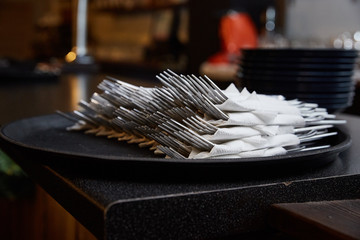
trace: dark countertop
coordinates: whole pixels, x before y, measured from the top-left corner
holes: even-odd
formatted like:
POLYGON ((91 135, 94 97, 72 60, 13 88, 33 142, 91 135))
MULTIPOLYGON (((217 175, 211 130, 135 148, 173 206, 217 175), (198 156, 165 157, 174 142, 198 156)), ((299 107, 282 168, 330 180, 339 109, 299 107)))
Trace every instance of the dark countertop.
MULTIPOLYGON (((348 120, 345 130, 350 133, 352 140, 352 146, 340 155, 336 160, 325 166, 288 171, 284 169, 265 169, 258 171, 240 172, 231 176, 227 176, 225 171, 205 176, 200 172, 197 176, 188 177, 186 171, 176 174, 154 171, 150 168, 144 172, 125 173, 120 169, 80 164, 69 165, 56 162, 52 164, 42 164, 44 159, 35 159, 24 155, 3 141, 1 147, 6 152, 23 168, 25 172, 41 186, 99 239, 211 239, 229 236, 252 231, 259 231, 267 228, 266 219, 268 208, 272 203, 349 199, 360 198, 360 131, 358 127, 360 123, 360 117, 349 115, 339 114, 339 118, 348 120)), ((68 106, 65 110, 71 110, 68 106)))

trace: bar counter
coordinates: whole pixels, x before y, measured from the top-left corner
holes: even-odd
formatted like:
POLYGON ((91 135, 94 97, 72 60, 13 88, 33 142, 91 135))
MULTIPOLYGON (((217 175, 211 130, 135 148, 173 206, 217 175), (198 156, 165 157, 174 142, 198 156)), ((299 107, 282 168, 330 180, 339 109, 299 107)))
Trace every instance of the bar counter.
MULTIPOLYGON (((37 183, 43 188, 72 215, 99 239, 219 239, 254 232, 260 232, 269 230, 267 214, 271 204, 331 200, 360 199, 360 117, 346 114, 337 114, 339 118, 349 121, 342 130, 351 137, 351 146, 332 161, 325 165, 295 169, 269 168, 233 171, 227 176, 226 169, 218 172, 214 171, 210 174, 202 174, 201 168, 189 174, 181 168, 176 172, 166 172, 166 168, 158 171, 150 166, 138 172, 134 169, 127 172, 122 169, 93 164, 71 164, 57 160, 45 165, 48 159, 35 159, 20 153, 10 144, 2 139, 0 147, 37 183)), ((46 90, 33 95, 32 108, 41 110, 30 112, 35 115, 49 114, 56 110, 69 111, 74 109, 79 98, 86 98, 94 91, 100 78, 88 78, 72 80, 68 75, 47 86, 53 93, 52 97, 46 90), (41 98, 41 93, 53 99, 56 103, 49 107, 41 98)), ((12 86, 2 87, 2 91, 7 92, 10 100, 17 91, 32 92, 37 87, 33 85, 26 91, 12 86)), ((31 108, 31 104, 24 101, 14 108, 31 108)))

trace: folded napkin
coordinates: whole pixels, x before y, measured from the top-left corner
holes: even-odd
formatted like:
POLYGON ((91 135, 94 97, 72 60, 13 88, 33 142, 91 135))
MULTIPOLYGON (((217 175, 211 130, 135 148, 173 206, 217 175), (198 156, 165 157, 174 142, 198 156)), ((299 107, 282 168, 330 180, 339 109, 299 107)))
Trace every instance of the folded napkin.
POLYGON ((246 158, 265 157, 274 156, 283 155, 287 153, 286 149, 285 149, 282 147, 275 147, 271 148, 261 149, 251 151, 247 151, 236 154, 232 154, 217 156, 209 157, 212 158, 222 158, 226 159, 231 158, 246 158))
POLYGON ((275 126, 257 125, 255 126, 248 126, 226 127, 220 128, 213 134, 208 134, 201 136, 208 140, 214 142, 220 142, 244 138, 258 135, 267 136, 271 136, 288 133, 293 133, 295 127, 291 126, 275 126))
POLYGON ((259 135, 230 141, 220 144, 215 144, 213 148, 208 152, 207 151, 199 152, 195 149, 191 152, 189 158, 206 158, 219 156, 226 155, 231 155, 238 154, 243 152, 269 148, 290 146, 297 145, 301 142, 296 135, 292 134, 280 134, 282 135, 268 136, 259 136, 259 135))
POLYGON ((299 115, 300 113, 299 109, 286 101, 282 98, 258 94, 256 92, 250 93, 245 87, 240 93, 233 83, 228 88, 224 90, 224 94, 229 98, 223 103, 216 106, 221 110, 229 112, 250 111, 268 111, 276 113, 295 114, 299 115))
POLYGON ((301 115, 293 114, 279 114, 269 111, 263 111, 257 110, 259 111, 244 112, 240 112, 228 113, 229 119, 227 120, 215 120, 209 119, 208 122, 216 126, 244 126, 265 125, 279 125, 290 126, 301 127, 305 125, 305 120, 301 115))

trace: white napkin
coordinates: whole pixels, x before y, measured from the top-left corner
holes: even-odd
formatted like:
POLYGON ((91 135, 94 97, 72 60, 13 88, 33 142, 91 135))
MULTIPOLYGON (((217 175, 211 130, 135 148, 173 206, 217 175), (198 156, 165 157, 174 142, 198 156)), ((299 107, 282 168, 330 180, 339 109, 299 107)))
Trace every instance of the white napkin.
POLYGON ((243 101, 247 99, 251 94, 246 88, 242 88, 244 89, 240 92, 236 86, 232 83, 222 92, 229 98, 227 99, 232 99, 238 101, 243 101))
POLYGON ((262 135, 275 136, 273 135, 287 134, 294 133, 294 126, 287 126, 283 125, 281 126, 271 125, 265 126, 267 125, 254 125, 256 126, 252 126, 252 128, 256 129, 262 132, 262 135))
POLYGON ((208 122, 216 126, 244 126, 265 125, 285 125, 290 126, 301 127, 305 125, 305 120, 301 115, 291 114, 278 114, 273 112, 261 111, 252 111, 250 112, 242 112, 228 113, 229 119, 227 120, 213 120, 209 119, 208 122))
POLYGON ((238 154, 242 152, 269 148, 278 147, 297 145, 300 143, 299 139, 296 135, 292 134, 280 134, 282 135, 268 136, 259 136, 259 135, 230 141, 220 144, 215 144, 213 148, 208 152, 199 152, 195 149, 191 152, 189 158, 206 158, 224 155, 229 155, 238 154))
POLYGON ((257 150, 241 152, 242 153, 228 155, 224 155, 212 157, 210 158, 245 158, 264 157, 274 156, 283 155, 287 153, 287 150, 282 147, 276 147, 272 148, 260 149, 257 150))
POLYGON ((298 108, 288 103, 288 102, 278 98, 265 95, 260 95, 255 92, 249 93, 245 87, 240 93, 232 83, 225 91, 224 89, 224 93, 229 98, 223 103, 217 106, 220 110, 229 112, 250 111, 270 111, 275 113, 296 114, 301 114, 298 108))
POLYGON ((278 134, 293 133, 294 129, 292 126, 279 126, 273 125, 275 126, 256 125, 258 126, 244 126, 230 127, 218 128, 218 129, 214 134, 210 135, 203 135, 201 136, 208 140, 214 142, 220 142, 244 138, 259 135, 273 136, 278 134))
MULTIPOLYGON (((232 83, 222 92, 230 99, 232 99, 242 101, 246 100, 247 98, 251 96, 251 93, 246 89, 248 88, 243 88, 240 92, 236 86, 232 83)), ((267 100, 272 101, 276 100, 277 101, 284 101, 285 99, 285 97, 281 95, 271 95, 257 94, 257 95, 261 101, 265 101, 267 100)))

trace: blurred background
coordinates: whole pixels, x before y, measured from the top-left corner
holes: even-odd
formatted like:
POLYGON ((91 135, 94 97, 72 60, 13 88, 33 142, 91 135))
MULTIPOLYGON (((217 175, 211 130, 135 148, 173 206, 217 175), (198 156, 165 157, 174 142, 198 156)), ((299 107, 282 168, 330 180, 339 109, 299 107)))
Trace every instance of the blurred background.
MULTIPOLYGON (((360 29, 360 17, 358 13, 360 9, 360 4, 358 0, 318 0, 314 1, 278 0, 240 1, 231 0, 215 1, 167 0, 94 0, 88 2, 88 24, 87 43, 89 52, 104 69, 110 69, 120 71, 123 66, 143 69, 161 70, 165 67, 171 67, 180 71, 198 72, 200 64, 220 49, 219 30, 219 23, 222 17, 231 10, 250 15, 252 21, 255 26, 259 45, 268 45, 276 40, 278 44, 291 44, 291 46, 307 46, 311 45, 332 47, 335 39, 344 38, 360 29)), ((41 0, 2 0, 0 4, 0 34, 1 38, 0 51, 0 57, 21 60, 29 59, 36 60, 49 60, 53 58, 63 61, 66 54, 70 52, 76 43, 76 15, 77 1, 65 0, 55 0, 51 1, 41 0)))
MULTIPOLYGON (((81 57, 77 47, 79 36, 77 21, 79 0, 0 0, 0 125, 22 118, 51 113, 58 109, 64 111, 74 110, 79 99, 88 98, 104 75, 114 76, 146 86, 157 85, 155 75, 168 68, 181 73, 207 74, 220 86, 226 86, 232 82, 239 85, 236 75, 241 54, 240 48, 256 47, 269 48, 315 48, 360 49, 360 0, 258 0, 254 1, 240 0, 93 0, 85 1, 87 8, 84 20, 87 24, 83 26, 86 51, 81 57)), ((93 239, 94 237, 42 190, 31 182, 13 162, 0 150, 0 239, 93 239)), ((354 74, 355 94, 352 105, 340 111, 360 115, 358 74, 357 67, 354 74)))

